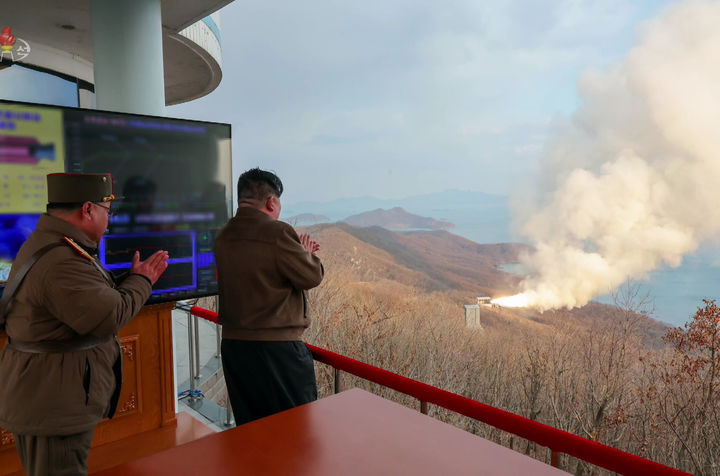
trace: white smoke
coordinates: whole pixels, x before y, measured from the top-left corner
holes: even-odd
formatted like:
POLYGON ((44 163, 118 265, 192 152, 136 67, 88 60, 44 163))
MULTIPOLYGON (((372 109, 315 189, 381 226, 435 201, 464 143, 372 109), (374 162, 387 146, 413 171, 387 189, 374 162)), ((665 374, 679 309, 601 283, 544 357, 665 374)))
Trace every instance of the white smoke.
POLYGON ((696 249, 700 243, 720 233, 720 2, 695 0, 672 7, 644 26, 639 42, 622 63, 603 73, 586 73, 578 83, 583 105, 569 123, 556 133, 548 148, 544 163, 546 175, 538 201, 522 221, 521 230, 535 245, 537 252, 522 259, 532 274, 523 283, 523 302, 540 309, 582 306, 594 297, 609 292, 628 278, 638 278, 664 263, 674 267, 681 264, 683 255, 696 249))

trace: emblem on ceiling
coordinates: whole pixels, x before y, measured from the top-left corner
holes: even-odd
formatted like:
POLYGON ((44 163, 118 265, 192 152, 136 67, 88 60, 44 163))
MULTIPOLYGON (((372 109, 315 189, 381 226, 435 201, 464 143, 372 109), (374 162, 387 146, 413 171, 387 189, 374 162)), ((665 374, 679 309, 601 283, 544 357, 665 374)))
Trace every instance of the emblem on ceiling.
POLYGON ((30 53, 31 49, 29 43, 22 39, 17 37, 11 33, 11 25, 0 29, 0 60, 8 60, 14 62, 24 60, 30 53))

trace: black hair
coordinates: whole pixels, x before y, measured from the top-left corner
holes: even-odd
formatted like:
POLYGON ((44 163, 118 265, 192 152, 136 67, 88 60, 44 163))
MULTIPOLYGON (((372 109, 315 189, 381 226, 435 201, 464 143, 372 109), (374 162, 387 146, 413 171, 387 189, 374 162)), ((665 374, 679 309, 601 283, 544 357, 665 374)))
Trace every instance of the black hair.
POLYGON ((263 201, 273 194, 279 198, 283 191, 283 185, 280 179, 272 172, 262 170, 256 167, 245 172, 239 177, 237 185, 238 202, 251 200, 258 201, 263 201))

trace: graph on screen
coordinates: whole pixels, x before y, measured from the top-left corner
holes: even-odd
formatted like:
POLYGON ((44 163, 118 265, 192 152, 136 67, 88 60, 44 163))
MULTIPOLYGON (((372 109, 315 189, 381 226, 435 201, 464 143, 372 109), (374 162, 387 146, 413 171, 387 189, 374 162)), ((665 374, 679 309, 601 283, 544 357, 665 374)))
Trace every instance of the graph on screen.
POLYGON ((130 270, 134 254, 138 251, 142 262, 158 250, 166 250, 169 254, 168 265, 167 269, 153 287, 153 294, 173 292, 197 288, 197 276, 196 235, 195 231, 174 231, 162 233, 135 233, 104 236, 100 244, 99 253, 102 265, 117 274, 130 270))

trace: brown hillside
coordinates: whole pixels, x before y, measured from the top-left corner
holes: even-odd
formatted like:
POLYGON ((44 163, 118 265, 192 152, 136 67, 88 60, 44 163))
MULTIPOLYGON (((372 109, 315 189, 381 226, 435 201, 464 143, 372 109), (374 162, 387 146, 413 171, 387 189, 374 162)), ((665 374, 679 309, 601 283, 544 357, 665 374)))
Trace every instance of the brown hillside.
POLYGON ((307 228, 321 245, 321 255, 333 259, 339 259, 343 272, 362 273, 363 279, 371 281, 383 278, 419 286, 426 291, 461 290, 484 295, 502 295, 516 288, 519 278, 515 275, 501 271, 497 267, 504 263, 517 262, 519 253, 530 249, 525 245, 512 243, 493 245, 481 245, 445 231, 430 231, 398 233, 379 227, 354 227, 344 223, 321 225, 307 228), (344 269, 351 265, 352 270, 344 269))
POLYGON ((479 244, 445 231, 434 231, 430 232, 407 232, 400 235, 399 239, 407 248, 416 252, 434 269, 436 273, 448 282, 453 284, 453 288, 471 291, 493 296, 503 295, 516 289, 519 279, 517 275, 503 272, 498 268, 501 264, 517 262, 520 253, 530 251, 530 246, 517 243, 489 244, 479 244))
POLYGON ((313 238, 321 244, 321 249, 319 253, 323 260, 327 272, 341 275, 351 282, 378 282, 386 280, 396 282, 426 290, 443 288, 443 284, 422 272, 411 269, 399 263, 391 253, 370 244, 348 233, 340 227, 334 226, 310 227, 313 238))
MULTIPOLYGON (((473 304, 477 295, 496 297, 516 293, 521 277, 501 271, 498 266, 504 263, 517 262, 519 254, 530 250, 529 246, 515 243, 495 244, 479 244, 445 231, 394 232, 378 227, 358 228, 342 223, 320 225, 299 229, 310 233, 321 245, 320 255, 325 265, 328 286, 341 286, 345 292, 364 302, 370 299, 380 300, 393 309, 413 309, 412 313, 423 318, 448 319, 464 325, 464 304, 473 304)), ((630 318, 648 347, 659 347, 663 345, 661 338, 669 328, 664 324, 637 314, 624 312, 616 307, 594 303, 578 309, 550 311, 544 313, 531 309, 481 308, 481 320, 485 328, 519 334, 543 334, 564 333, 606 325, 630 318)))

